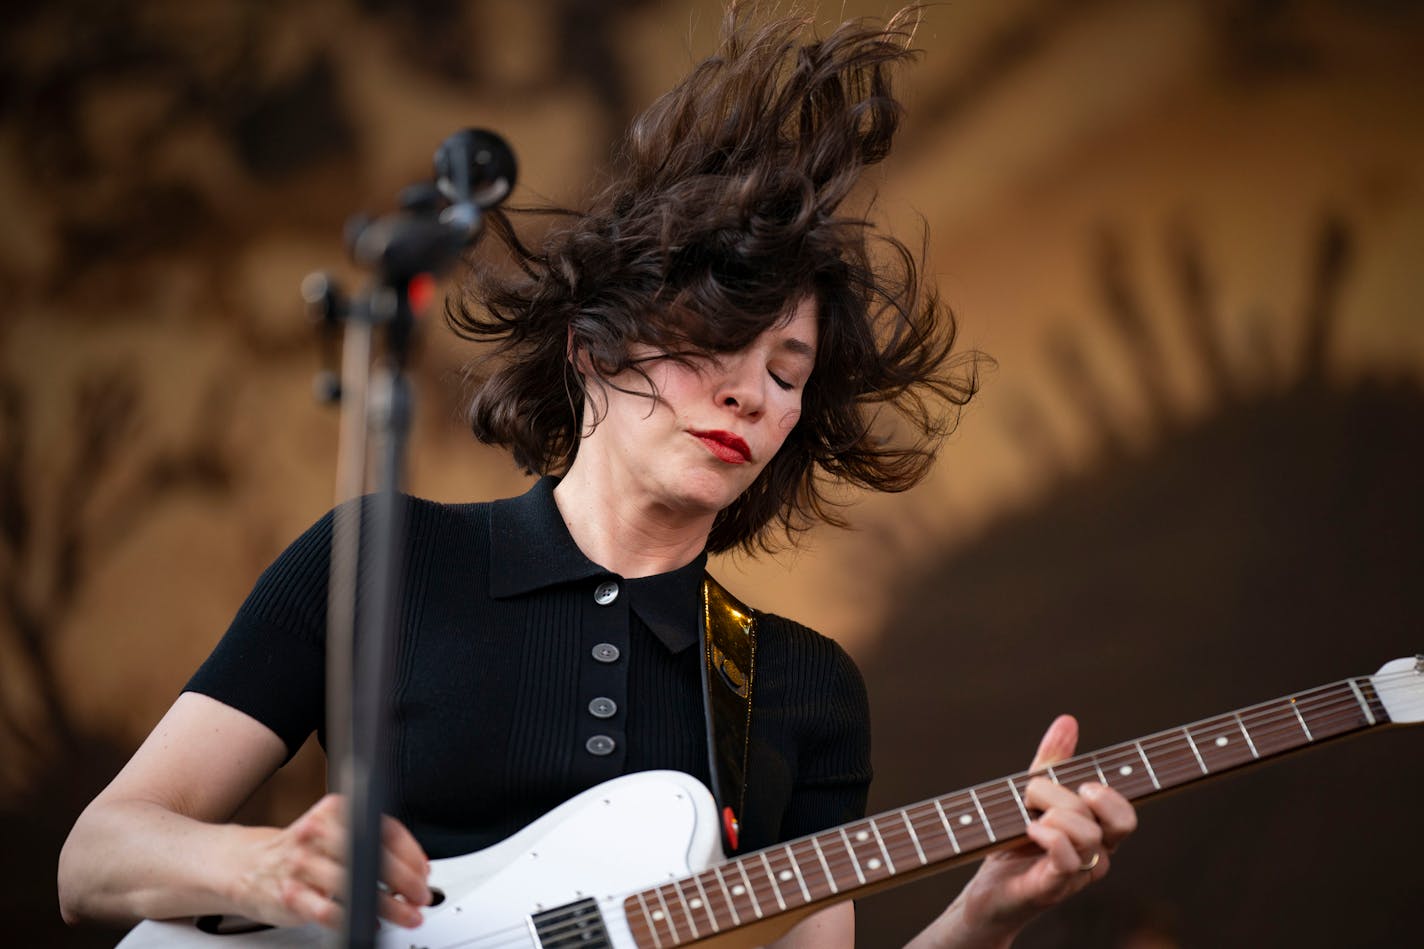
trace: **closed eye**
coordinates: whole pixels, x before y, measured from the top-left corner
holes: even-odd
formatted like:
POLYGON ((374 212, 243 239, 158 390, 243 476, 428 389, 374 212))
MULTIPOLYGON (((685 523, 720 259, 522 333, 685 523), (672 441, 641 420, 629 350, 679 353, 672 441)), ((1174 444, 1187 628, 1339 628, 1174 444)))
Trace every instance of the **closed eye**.
POLYGON ((784 390, 791 390, 795 388, 794 384, 780 377, 774 372, 769 372, 769 374, 778 387, 784 390))

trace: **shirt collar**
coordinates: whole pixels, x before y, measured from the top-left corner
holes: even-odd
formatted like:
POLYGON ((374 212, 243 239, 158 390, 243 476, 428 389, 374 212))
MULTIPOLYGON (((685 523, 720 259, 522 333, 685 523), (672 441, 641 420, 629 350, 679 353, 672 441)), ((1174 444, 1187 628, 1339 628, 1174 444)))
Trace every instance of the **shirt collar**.
MULTIPOLYGON (((558 479, 544 476, 522 496, 492 503, 490 521, 491 541, 490 594, 493 598, 513 597, 558 584, 615 574, 588 559, 573 541, 552 494, 558 479)), ((697 642, 700 589, 707 558, 705 551, 687 565, 667 573, 618 581, 628 596, 631 608, 671 652, 677 653, 697 642)))

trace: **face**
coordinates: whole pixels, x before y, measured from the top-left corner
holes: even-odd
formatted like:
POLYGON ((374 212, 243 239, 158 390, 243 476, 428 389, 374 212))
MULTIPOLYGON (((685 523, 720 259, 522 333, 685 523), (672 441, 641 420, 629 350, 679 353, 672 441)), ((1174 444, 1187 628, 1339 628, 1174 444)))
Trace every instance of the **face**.
MULTIPOLYGON (((634 357, 650 357, 640 364, 656 387, 657 401, 593 383, 588 396, 606 409, 591 434, 586 429, 576 462, 593 462, 608 473, 612 488, 670 513, 694 517, 710 516, 731 504, 753 481, 775 455, 801 416, 802 394, 814 367, 818 334, 815 300, 807 298, 781 323, 762 332, 749 346, 737 352, 699 358, 689 365, 656 356, 656 351, 634 352, 634 357)), ((636 393, 647 392, 647 382, 631 370, 612 381, 636 393)))

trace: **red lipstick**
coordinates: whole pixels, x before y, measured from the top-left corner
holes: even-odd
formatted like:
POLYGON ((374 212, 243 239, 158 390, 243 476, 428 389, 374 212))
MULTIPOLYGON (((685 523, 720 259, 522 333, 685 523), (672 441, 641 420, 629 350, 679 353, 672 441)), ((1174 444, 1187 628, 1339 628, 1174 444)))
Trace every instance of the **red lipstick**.
POLYGON ((692 431, 690 434, 697 438, 718 458, 724 462, 732 464, 743 464, 751 461, 751 451, 745 440, 733 433, 719 430, 710 431, 692 431))

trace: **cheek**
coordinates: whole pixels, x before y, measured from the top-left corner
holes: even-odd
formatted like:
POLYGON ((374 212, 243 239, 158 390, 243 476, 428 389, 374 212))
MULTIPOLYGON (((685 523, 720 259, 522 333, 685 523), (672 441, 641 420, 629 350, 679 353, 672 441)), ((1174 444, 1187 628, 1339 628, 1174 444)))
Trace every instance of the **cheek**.
POLYGON ((784 440, 796 425, 800 418, 802 413, 800 407, 786 411, 780 418, 778 424, 777 431, 780 437, 784 440))

